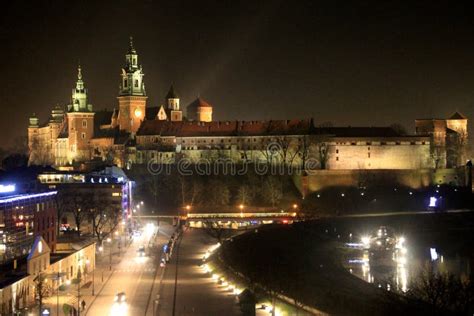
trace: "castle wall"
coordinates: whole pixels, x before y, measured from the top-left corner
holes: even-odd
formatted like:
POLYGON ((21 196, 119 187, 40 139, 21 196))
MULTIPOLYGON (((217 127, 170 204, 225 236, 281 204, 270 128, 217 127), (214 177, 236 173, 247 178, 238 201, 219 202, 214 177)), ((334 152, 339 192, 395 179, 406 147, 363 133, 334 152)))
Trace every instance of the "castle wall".
POLYGON ((319 191, 331 187, 359 187, 379 185, 384 186, 391 185, 408 187, 414 189, 418 189, 437 184, 441 185, 446 184, 461 186, 465 185, 465 179, 463 169, 414 169, 412 170, 315 170, 310 172, 303 181, 301 175, 295 175, 294 180, 299 190, 303 192, 303 185, 307 194, 319 191))
MULTIPOLYGON (((282 163, 286 155, 286 165, 301 166, 302 162, 301 151, 301 137, 297 136, 288 139, 286 150, 274 140, 274 136, 230 137, 181 137, 137 136, 138 154, 137 163, 145 163, 149 160, 164 157, 159 153, 178 153, 180 158, 185 158, 193 162, 203 161, 205 158, 211 161, 221 158, 230 159, 236 163, 249 162, 265 162, 282 163)), ((430 153, 429 137, 371 138, 333 138, 326 142, 326 147, 329 153, 326 168, 339 170, 350 169, 407 169, 432 168, 432 163, 430 153)), ((320 159, 318 148, 320 141, 311 139, 308 144, 307 162, 320 159)), ((167 159, 167 161, 174 162, 173 160, 167 159)), ((167 158, 171 158, 169 154, 167 158)))
POLYGON ((328 169, 409 169, 428 168, 432 167, 432 163, 430 155, 430 147, 429 138, 424 139, 417 138, 412 140, 404 138, 396 139, 376 139, 347 138, 343 139, 339 139, 334 142, 330 142, 328 150, 329 150, 328 169))

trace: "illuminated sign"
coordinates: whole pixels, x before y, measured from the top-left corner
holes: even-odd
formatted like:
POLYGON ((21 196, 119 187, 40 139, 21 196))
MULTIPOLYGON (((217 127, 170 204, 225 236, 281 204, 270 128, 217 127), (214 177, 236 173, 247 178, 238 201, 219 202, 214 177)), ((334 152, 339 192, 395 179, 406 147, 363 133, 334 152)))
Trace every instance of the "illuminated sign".
POLYGON ((57 191, 51 191, 49 192, 42 193, 36 194, 26 194, 19 196, 12 197, 10 198, 0 199, 0 204, 9 203, 22 200, 33 198, 43 197, 47 196, 51 196, 57 194, 57 191))
POLYGON ((0 193, 10 193, 15 191, 15 189, 16 189, 14 184, 10 184, 6 185, 0 184, 0 193))
POLYGON ((437 198, 435 197, 430 197, 429 206, 430 207, 436 207, 437 205, 437 198))
POLYGON ((43 242, 39 241, 38 246, 38 252, 41 253, 42 253, 43 247, 42 243, 43 242))

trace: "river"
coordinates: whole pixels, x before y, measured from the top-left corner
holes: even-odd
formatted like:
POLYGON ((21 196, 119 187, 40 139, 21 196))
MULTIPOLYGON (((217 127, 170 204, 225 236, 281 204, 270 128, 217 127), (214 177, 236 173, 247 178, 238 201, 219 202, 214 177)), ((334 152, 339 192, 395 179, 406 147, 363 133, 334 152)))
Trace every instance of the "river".
POLYGON ((342 258, 342 264, 348 271, 366 281, 389 290, 395 289, 404 292, 408 290, 411 284, 419 278, 421 273, 429 267, 435 271, 448 272, 461 277, 472 275, 474 271, 474 213, 470 212, 454 213, 403 215, 395 215, 348 218, 341 218, 330 221, 325 229, 326 233, 341 241, 345 245, 342 258), (381 226, 386 226, 393 229, 397 238, 404 240, 402 248, 396 251, 386 261, 375 260, 369 255, 369 251, 360 248, 361 238, 372 234, 381 226))

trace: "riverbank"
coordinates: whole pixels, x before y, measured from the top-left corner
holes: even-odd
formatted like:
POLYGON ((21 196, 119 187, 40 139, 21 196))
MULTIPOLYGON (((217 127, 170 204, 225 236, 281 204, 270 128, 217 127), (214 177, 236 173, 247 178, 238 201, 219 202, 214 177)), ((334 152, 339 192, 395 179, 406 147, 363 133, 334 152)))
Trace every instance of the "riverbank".
POLYGON ((350 274, 341 264, 341 251, 338 243, 324 233, 324 222, 307 222, 290 225, 265 227, 237 237, 223 245, 220 250, 220 255, 225 263, 254 282, 267 285, 274 291, 295 299, 299 303, 314 307, 330 314, 343 315, 399 315, 403 313, 422 315, 425 306, 420 303, 411 301, 400 295, 373 286, 350 274))

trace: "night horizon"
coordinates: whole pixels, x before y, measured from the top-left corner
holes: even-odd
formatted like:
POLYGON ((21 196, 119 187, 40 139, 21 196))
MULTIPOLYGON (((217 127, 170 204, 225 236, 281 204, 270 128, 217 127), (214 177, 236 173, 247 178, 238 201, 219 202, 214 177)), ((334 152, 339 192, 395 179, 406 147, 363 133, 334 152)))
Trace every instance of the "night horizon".
POLYGON ((199 95, 213 106, 216 120, 252 120, 306 118, 313 117, 317 123, 332 121, 338 126, 385 126, 400 122, 413 134, 415 118, 447 117, 456 111, 472 117, 474 70, 468 58, 474 54, 474 47, 469 40, 473 32, 468 8, 438 4, 433 6, 367 3, 363 5, 337 4, 300 4, 268 3, 257 5, 205 2, 200 4, 145 2, 120 2, 114 5, 79 2, 68 5, 54 2, 46 4, 9 3, 2 13, 1 31, 3 70, 1 81, 0 101, 5 112, 2 118, 5 130, 0 141, 2 148, 9 147, 15 137, 24 136, 28 118, 34 111, 42 122, 46 120, 52 107, 67 104, 76 78, 77 66, 80 60, 86 87, 95 110, 117 108, 119 76, 129 39, 132 35, 143 68, 149 107, 162 105, 170 84, 174 85, 184 107, 199 95))
POLYGON ((472 127, 474 112, 474 6, 450 2, 348 1, 159 1, 155 0, 75 1, 8 1, 0 11, 0 112, 0 278, 0 315, 37 316, 195 316, 426 315, 474 315, 474 185, 472 127))

